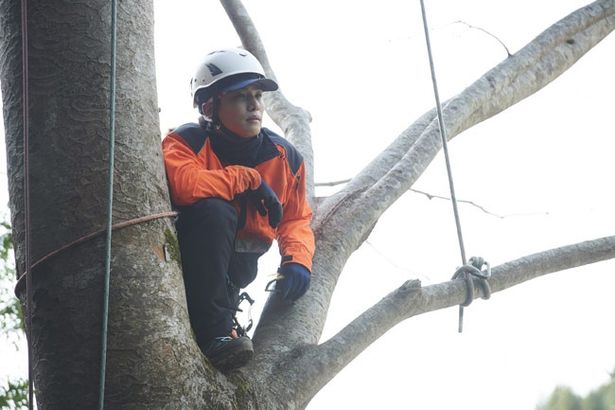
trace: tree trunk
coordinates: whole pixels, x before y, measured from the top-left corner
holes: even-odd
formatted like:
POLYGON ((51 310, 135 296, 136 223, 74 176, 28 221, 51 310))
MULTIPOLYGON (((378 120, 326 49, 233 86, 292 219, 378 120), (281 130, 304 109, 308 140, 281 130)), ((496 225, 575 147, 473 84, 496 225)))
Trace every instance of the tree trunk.
MULTIPOLYGON (((105 226, 107 201, 110 71, 110 1, 79 1, 29 1, 29 76, 31 243, 32 262, 65 245, 105 226)), ((172 222, 169 218, 138 224, 113 233, 106 396, 109 408, 136 407, 153 408, 170 403, 182 403, 188 389, 205 381, 192 376, 204 372, 191 368, 199 354, 193 343, 187 318, 183 284, 177 258, 166 263, 162 246, 174 238, 172 222)), ((39 408, 95 408, 98 396, 104 256, 104 244, 101 236, 69 249, 33 269, 32 345, 34 352, 35 383, 39 408)), ((171 210, 161 157, 154 63, 153 30, 153 9, 151 1, 122 2, 118 8, 117 103, 114 198, 113 209, 114 223, 171 210)), ((23 150, 21 111, 21 76, 20 3, 13 0, 0 1, 2 36, 1 69, 7 136, 10 200, 19 274, 24 273, 23 150)))

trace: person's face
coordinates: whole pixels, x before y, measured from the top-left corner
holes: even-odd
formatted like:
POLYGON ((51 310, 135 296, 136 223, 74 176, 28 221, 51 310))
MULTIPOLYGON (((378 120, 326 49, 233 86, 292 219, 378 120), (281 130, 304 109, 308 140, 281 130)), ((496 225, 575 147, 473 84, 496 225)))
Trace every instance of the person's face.
POLYGON ((262 95, 263 91, 253 86, 249 86, 239 90, 226 93, 221 96, 220 106, 218 115, 221 122, 225 127, 238 136, 245 138, 254 137, 260 132, 262 124, 262 118, 264 110, 264 105, 262 99, 262 95))

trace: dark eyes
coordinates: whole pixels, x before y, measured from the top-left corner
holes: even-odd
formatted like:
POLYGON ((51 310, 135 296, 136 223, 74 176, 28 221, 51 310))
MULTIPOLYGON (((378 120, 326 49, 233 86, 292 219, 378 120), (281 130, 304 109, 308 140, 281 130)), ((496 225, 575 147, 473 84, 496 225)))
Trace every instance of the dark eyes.
MULTIPOLYGON (((246 100, 249 98, 249 94, 247 93, 240 93, 235 96, 235 100, 241 101, 246 100)), ((254 99, 257 99, 255 100, 260 101, 262 98, 262 92, 258 92, 254 94, 254 99)))

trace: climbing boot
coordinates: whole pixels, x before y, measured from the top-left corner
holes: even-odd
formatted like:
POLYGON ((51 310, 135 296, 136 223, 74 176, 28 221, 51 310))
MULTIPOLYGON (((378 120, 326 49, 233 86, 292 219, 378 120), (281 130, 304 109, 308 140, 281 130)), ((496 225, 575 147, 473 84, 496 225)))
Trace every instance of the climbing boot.
POLYGON ((213 366, 221 370, 232 370, 243 366, 250 361, 254 353, 251 339, 246 336, 241 336, 236 338, 227 336, 225 337, 217 337, 205 344, 203 352, 209 359, 213 366))

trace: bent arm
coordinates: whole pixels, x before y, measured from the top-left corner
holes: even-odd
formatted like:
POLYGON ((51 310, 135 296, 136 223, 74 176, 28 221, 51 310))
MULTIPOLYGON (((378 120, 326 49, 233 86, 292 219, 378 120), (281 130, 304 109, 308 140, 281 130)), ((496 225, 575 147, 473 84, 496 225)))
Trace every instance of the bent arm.
POLYGON ((174 204, 179 206, 190 205, 203 198, 214 197, 220 198, 230 201, 238 194, 250 189, 256 189, 261 183, 260 174, 255 169, 237 165, 233 165, 218 169, 206 169, 192 149, 174 134, 170 134, 163 141, 163 147, 164 161, 172 199, 174 204))
POLYGON ((306 197, 305 172, 304 164, 302 164, 299 169, 290 191, 288 199, 284 207, 283 213, 283 217, 277 232, 277 239, 282 257, 282 264, 292 262, 301 264, 311 271, 312 267, 312 260, 314 252, 314 235, 310 225, 311 224, 312 212, 306 197))

